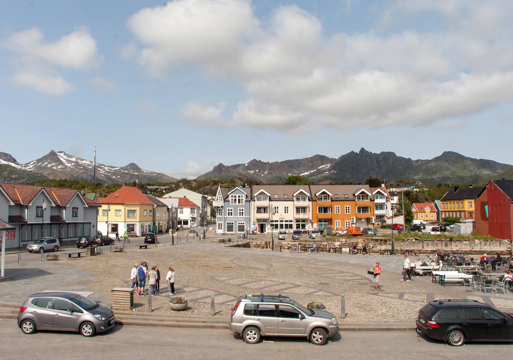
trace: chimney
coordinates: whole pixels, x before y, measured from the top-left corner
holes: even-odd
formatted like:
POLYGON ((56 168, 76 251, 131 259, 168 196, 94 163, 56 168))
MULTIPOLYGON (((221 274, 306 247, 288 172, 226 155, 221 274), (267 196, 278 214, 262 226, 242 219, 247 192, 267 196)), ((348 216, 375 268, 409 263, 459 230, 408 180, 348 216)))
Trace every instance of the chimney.
POLYGON ((459 190, 459 186, 457 185, 455 185, 454 190, 454 192, 457 192, 459 190))
POLYGON ((473 188, 473 187, 472 183, 469 183, 469 188, 473 188))

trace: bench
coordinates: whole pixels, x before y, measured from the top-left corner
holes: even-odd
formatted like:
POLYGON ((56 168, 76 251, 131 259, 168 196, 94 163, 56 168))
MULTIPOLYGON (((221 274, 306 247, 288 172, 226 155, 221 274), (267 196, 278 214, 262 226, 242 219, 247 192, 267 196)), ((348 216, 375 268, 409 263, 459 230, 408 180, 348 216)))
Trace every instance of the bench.
POLYGON ((75 257, 81 257, 81 254, 85 252, 81 251, 78 251, 76 252, 71 252, 66 254, 68 254, 68 258, 72 258, 72 255, 78 255, 75 257))
POLYGON ((146 249, 147 249, 147 245, 139 245, 139 249, 145 248, 146 249))

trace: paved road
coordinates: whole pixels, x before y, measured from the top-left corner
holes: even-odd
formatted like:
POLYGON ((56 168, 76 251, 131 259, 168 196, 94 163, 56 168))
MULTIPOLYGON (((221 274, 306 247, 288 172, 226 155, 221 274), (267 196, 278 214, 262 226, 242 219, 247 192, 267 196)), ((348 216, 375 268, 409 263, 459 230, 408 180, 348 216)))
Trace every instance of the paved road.
POLYGON ((434 342, 420 336, 413 332, 345 332, 322 347, 313 345, 302 339, 289 339, 273 338, 255 345, 246 344, 239 338, 234 336, 227 330, 161 328, 117 326, 109 333, 91 338, 85 338, 78 334, 45 332, 32 335, 24 335, 17 327, 15 321, 0 320, 0 356, 3 360, 51 358, 55 360, 75 358, 82 359, 108 358, 113 359, 213 359, 284 359, 288 360, 340 358, 361 359, 443 359, 482 359, 484 354, 490 359, 510 358, 513 348, 512 344, 468 344, 458 348, 451 347, 441 342, 434 342))

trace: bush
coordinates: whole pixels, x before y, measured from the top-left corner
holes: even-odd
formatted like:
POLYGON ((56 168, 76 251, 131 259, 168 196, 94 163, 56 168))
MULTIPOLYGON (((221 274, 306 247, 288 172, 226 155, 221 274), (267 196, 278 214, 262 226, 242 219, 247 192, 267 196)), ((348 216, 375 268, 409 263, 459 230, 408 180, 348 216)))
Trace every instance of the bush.
POLYGON ((380 227, 383 229, 391 229, 391 225, 389 224, 385 224, 380 227))
POLYGON ((461 222, 461 219, 457 217, 444 217, 442 220, 442 222, 459 223, 461 222))

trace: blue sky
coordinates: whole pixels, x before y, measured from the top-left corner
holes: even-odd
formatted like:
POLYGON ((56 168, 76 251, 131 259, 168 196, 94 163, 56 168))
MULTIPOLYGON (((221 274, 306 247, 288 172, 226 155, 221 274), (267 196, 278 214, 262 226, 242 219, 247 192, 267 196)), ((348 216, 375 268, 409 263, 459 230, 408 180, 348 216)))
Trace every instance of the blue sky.
POLYGON ((95 144, 99 162, 120 167, 133 161, 145 169, 167 173, 172 176, 194 178, 221 162, 228 165, 252 160, 277 161, 323 154, 334 158, 363 147, 372 152, 393 151, 398 155, 418 159, 434 158, 444 151, 455 151, 470 157, 490 159, 511 164, 513 79, 512 25, 513 3, 500 0, 415 0, 374 1, 338 0, 271 1, 267 0, 179 0, 170 2, 129 0, 89 1, 14 1, 4 3, 0 17, 0 112, 3 126, 1 151, 9 153, 23 164, 56 149, 91 160, 95 144))

